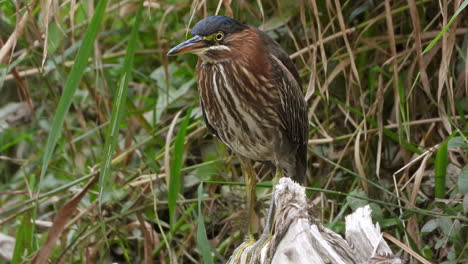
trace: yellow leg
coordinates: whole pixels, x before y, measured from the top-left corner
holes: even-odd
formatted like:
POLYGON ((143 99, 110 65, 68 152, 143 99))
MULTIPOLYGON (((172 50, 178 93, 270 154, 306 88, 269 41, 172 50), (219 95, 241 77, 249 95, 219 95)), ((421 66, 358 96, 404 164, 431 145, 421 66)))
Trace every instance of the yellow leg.
POLYGON ((280 167, 276 167, 276 172, 274 177, 272 181, 272 197, 270 202, 270 206, 268 212, 267 217, 265 221, 265 227, 264 231, 261 236, 262 238, 267 239, 263 237, 266 236, 268 237, 271 236, 272 232, 275 205, 275 197, 274 199, 276 185, 278 184, 279 180, 279 179, 283 177, 283 171, 280 167))
POLYGON ((276 170, 275 175, 272 181, 273 186, 272 184, 273 189, 273 191, 275 187, 278 183, 280 178, 281 178, 285 175, 283 175, 283 170, 281 168, 277 167, 276 166, 276 170))
POLYGON ((254 235, 257 231, 257 227, 256 222, 258 218, 256 212, 255 213, 256 195, 255 189, 256 183, 256 176, 253 170, 252 166, 251 161, 245 158, 241 157, 240 159, 243 172, 247 189, 248 216, 248 233, 250 241, 255 241, 254 235))
POLYGON ((254 263, 259 256, 262 249, 271 238, 273 233, 274 223, 275 199, 274 197, 276 185, 278 184, 280 178, 283 177, 283 173, 282 169, 277 167, 275 175, 272 181, 273 186, 272 187, 272 197, 270 202, 270 206, 265 221, 265 225, 264 229, 257 242, 253 245, 251 250, 252 254, 249 263, 254 263))

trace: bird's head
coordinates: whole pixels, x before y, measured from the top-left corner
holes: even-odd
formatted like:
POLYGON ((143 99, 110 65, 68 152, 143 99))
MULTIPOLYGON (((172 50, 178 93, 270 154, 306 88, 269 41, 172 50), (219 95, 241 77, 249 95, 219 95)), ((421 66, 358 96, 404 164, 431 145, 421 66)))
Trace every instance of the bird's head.
POLYGON ((171 49, 166 55, 171 56, 188 53, 192 53, 197 55, 204 60, 209 61, 215 61, 225 59, 236 54, 231 51, 235 48, 238 49, 242 44, 243 34, 244 30, 248 28, 248 26, 240 23, 233 19, 225 16, 211 16, 199 21, 192 30, 192 35, 193 37, 179 44, 171 49))

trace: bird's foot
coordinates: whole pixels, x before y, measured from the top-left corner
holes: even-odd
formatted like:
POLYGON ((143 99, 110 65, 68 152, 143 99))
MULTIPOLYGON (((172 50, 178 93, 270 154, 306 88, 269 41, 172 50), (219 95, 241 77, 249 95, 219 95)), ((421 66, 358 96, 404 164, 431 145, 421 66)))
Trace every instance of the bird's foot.
POLYGON ((269 243, 272 237, 273 231, 273 220, 275 208, 274 199, 274 191, 273 191, 270 205, 266 219, 265 226, 262 233, 256 242, 253 236, 249 236, 249 239, 243 243, 242 251, 247 251, 247 253, 243 253, 243 255, 249 256, 245 263, 251 264, 256 263, 260 259, 263 248, 269 243))

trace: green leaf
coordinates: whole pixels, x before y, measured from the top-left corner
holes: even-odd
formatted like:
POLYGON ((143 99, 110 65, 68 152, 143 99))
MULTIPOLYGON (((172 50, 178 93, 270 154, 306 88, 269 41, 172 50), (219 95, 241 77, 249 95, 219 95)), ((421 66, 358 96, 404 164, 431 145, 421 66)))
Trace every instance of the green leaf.
POLYGON ((60 99, 53 119, 50 133, 49 133, 43 158, 41 171, 38 183, 32 187, 34 191, 39 195, 41 184, 41 182, 45 175, 56 144, 61 132, 65 117, 69 110, 73 97, 86 68, 89 64, 88 59, 94 46, 94 41, 96 38, 97 33, 102 20, 107 3, 107 0, 99 1, 89 25, 87 29, 81 46, 75 59, 75 62, 72 68, 69 76, 65 84, 63 93, 60 99))
POLYGON ((435 168, 435 197, 443 199, 445 196, 446 175, 446 171, 448 163, 448 140, 445 140, 437 151, 436 155, 435 168))
POLYGON ((454 22, 457 17, 463 10, 468 4, 468 0, 465 0, 456 11, 455 13, 447 24, 439 33, 431 42, 425 49, 422 53, 423 55, 429 51, 438 41, 441 37, 448 29, 453 22, 454 22))
POLYGON ((459 192, 463 194, 468 194, 468 165, 465 165, 462 170, 459 176, 457 184, 458 186, 459 192))
POLYGON ((439 224, 435 219, 431 219, 426 223, 424 225, 421 229, 421 233, 429 233, 433 231, 437 228, 438 228, 439 224))
POLYGON ((350 195, 354 195, 346 197, 347 202, 348 200, 349 205, 353 211, 356 211, 357 209, 366 205, 370 203, 369 202, 365 200, 356 198, 352 196, 364 197, 367 198, 367 197, 364 191, 360 189, 356 190, 354 190, 350 192, 350 195))
POLYGON ((427 258, 428 259, 432 259, 433 257, 432 250, 430 246, 429 245, 425 245, 423 249, 422 248, 423 257, 427 258))
POLYGON ((450 236, 451 233, 453 228, 453 221, 454 220, 443 217, 441 217, 436 219, 437 222, 439 227, 441 228, 442 233, 446 236, 450 236))
POLYGON ((204 261, 203 263, 209 264, 214 262, 212 261, 211 254, 210 246, 209 244, 204 223, 204 220, 202 212, 202 208, 203 188, 203 183, 201 183, 198 187, 197 194, 198 192, 198 216, 197 223, 198 221, 197 230, 196 240, 197 242, 197 246, 202 255, 204 261))
POLYGON ((181 170, 183 161, 184 151, 184 145, 186 134, 187 127, 189 123, 192 109, 191 107, 187 112, 185 117, 177 134, 174 145, 170 170, 169 188, 168 197, 168 204, 169 210, 171 231, 173 229, 175 221, 175 210, 176 204, 180 189, 181 183, 181 170))
POLYGON ((450 149, 455 148, 459 148, 468 149, 468 143, 465 139, 465 138, 461 136, 458 136, 451 138, 448 143, 448 148, 450 149))
POLYGON ((380 222, 380 221, 384 220, 384 217, 382 209, 378 204, 374 203, 369 203, 369 205, 372 211, 371 215, 373 220, 376 221, 380 222))
POLYGON ((102 204, 107 199, 108 199, 111 193, 109 191, 113 182, 111 175, 110 169, 112 158, 118 138, 120 125, 122 121, 125 109, 125 105, 127 94, 128 83, 132 78, 132 70, 137 41, 138 31, 142 15, 142 2, 141 0, 137 12, 136 17, 130 36, 125 56, 121 75, 118 88, 115 95, 113 105, 110 124, 107 131, 104 149, 103 151, 104 155, 101 161, 101 172, 99 180, 99 203, 102 204))

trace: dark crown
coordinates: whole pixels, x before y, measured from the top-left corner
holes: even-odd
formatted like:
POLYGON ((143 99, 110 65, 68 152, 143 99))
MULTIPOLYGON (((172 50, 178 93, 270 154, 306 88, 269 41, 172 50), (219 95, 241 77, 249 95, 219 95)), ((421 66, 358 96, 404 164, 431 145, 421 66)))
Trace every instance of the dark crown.
POLYGON ((224 16, 212 16, 204 19, 200 21, 193 27, 192 31, 192 35, 208 36, 220 31, 224 32, 226 34, 230 34, 235 33, 241 31, 248 26, 242 24, 231 18, 224 16))

